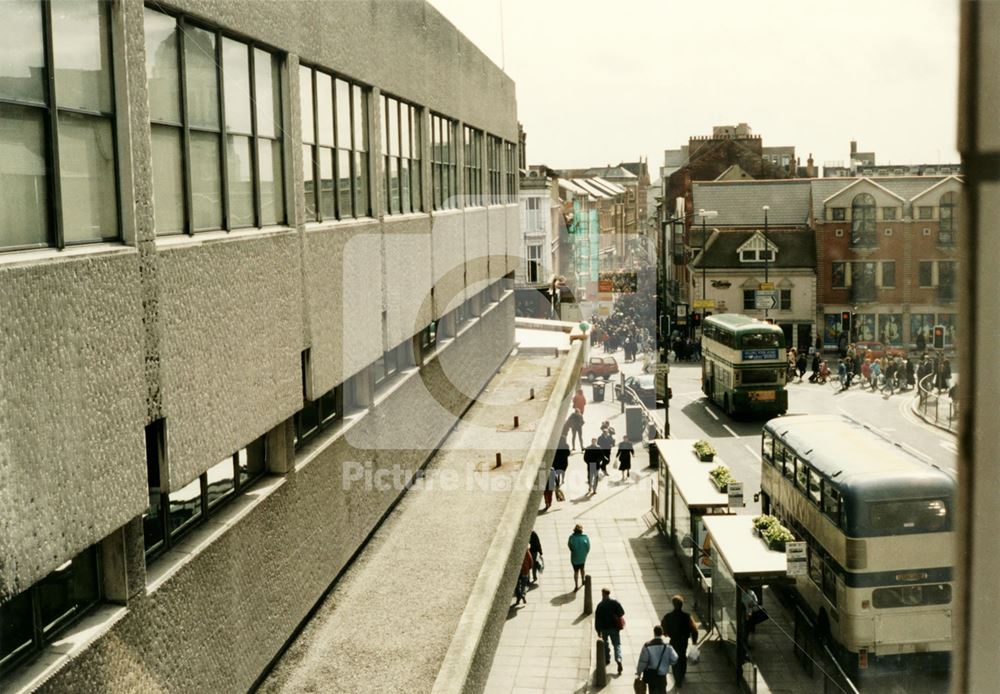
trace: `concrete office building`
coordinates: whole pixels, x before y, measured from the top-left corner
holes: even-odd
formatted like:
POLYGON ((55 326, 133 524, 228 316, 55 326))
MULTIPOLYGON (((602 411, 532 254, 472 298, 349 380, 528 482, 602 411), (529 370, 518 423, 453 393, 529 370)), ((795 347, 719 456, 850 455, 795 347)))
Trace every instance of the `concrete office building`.
POLYGON ((203 0, 87 2, 5 5, 3 41, 12 47, 0 79, 0 311, 5 319, 0 345, 0 691, 246 691, 399 496, 397 491, 345 493, 340 474, 347 460, 418 470, 514 344, 512 276, 518 266, 517 125, 514 83, 426 2, 203 0))

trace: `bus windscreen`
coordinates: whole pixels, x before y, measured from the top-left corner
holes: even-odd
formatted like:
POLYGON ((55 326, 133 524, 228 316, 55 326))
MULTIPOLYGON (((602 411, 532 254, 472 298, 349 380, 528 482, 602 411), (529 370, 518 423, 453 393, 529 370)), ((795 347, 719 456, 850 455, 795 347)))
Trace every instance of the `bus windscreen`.
POLYGON ((910 500, 901 500, 872 503, 870 507, 870 518, 872 527, 877 530, 903 533, 944 531, 949 529, 950 522, 945 501, 940 499, 910 500))

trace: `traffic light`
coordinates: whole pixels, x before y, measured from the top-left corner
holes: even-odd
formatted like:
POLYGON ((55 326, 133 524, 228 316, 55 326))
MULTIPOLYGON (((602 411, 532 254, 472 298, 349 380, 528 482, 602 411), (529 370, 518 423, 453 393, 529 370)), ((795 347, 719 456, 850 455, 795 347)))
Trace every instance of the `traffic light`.
POLYGON ((691 317, 691 323, 692 327, 696 328, 700 327, 701 323, 701 313, 694 313, 691 317))
POLYGON ((935 325, 933 328, 933 348, 939 350, 944 350, 945 326, 941 325, 935 325))
POLYGON ((851 330, 851 314, 848 310, 841 313, 842 327, 842 331, 845 333, 850 334, 851 330))

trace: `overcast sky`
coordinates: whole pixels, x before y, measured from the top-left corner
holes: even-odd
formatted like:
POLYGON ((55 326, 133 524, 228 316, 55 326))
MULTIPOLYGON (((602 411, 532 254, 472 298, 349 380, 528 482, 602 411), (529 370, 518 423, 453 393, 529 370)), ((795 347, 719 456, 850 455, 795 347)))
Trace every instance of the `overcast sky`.
POLYGON ((689 136, 710 134, 713 125, 747 123, 767 146, 794 146, 803 166, 810 151, 817 163, 848 160, 849 140, 857 139, 859 151, 875 151, 877 163, 958 163, 956 148, 958 37, 958 1, 950 0, 430 0, 450 20, 516 81, 519 117, 527 133, 527 161, 559 168, 606 164, 648 156, 654 180, 665 150, 685 145, 689 136), (505 40, 501 42, 501 4, 505 40))

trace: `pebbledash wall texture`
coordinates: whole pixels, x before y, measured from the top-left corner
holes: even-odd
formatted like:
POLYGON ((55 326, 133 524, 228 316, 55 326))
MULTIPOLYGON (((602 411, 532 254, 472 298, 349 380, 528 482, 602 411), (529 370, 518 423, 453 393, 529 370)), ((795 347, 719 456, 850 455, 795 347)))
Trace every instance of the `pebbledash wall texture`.
POLYGON ((430 126, 432 112, 517 145, 514 82, 423 0, 310 2, 249 0, 150 2, 123 0, 105 4, 113 78, 117 194, 121 225, 118 242, 0 252, 0 498, 0 608, 8 614, 27 605, 26 643, 0 653, 0 691, 244 691, 253 683, 397 499, 400 491, 344 491, 343 465, 359 461, 416 472, 514 347, 512 273, 519 261, 517 190, 483 190, 489 205, 462 205, 463 146, 453 140, 458 204, 436 210, 430 126), (182 43, 198 26, 266 50, 278 60, 283 221, 252 228, 157 236, 157 192, 146 52, 151 11, 177 19, 182 43), (362 86, 367 149, 360 153, 371 175, 363 192, 372 213, 328 222, 307 218, 309 153, 303 150, 300 62, 362 86), (385 196, 399 190, 386 175, 381 99, 384 92, 417 107, 411 140, 418 145, 419 211, 388 212, 385 196), (193 488, 208 498, 218 464, 258 445, 265 473, 244 486, 234 483, 227 502, 213 507, 180 494, 193 488), (150 508, 162 495, 186 520, 158 551, 150 551, 150 508), (38 606, 57 595, 69 611, 52 631, 37 618, 38 606), (73 595, 82 574, 76 567, 86 552, 94 563, 88 605, 73 595), (318 427, 305 424, 320 398, 318 427))

